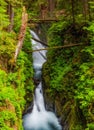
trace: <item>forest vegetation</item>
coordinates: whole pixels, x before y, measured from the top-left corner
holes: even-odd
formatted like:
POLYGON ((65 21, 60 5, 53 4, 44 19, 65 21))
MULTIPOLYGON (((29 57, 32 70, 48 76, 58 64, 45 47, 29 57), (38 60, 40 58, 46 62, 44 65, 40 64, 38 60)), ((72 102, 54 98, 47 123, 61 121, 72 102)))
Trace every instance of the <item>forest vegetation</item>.
POLYGON ((33 72, 32 57, 31 40, 30 29, 35 30, 40 36, 43 41, 47 43, 48 47, 47 58, 47 62, 43 66, 43 76, 45 96, 47 100, 51 99, 54 104, 56 108, 56 113, 58 117, 61 117, 61 123, 65 130, 94 130, 94 1, 92 0, 30 0, 1 0, 0 3, 0 130, 23 130, 22 121, 22 116, 25 111, 30 104, 32 100, 34 87, 33 78, 34 70, 33 72), (16 58, 15 60, 15 54, 17 47, 18 43, 21 45, 16 58), (25 12, 28 16, 28 21, 25 21, 23 18, 25 12), (62 49, 62 46, 65 46, 68 45, 68 47, 62 49), (74 45, 77 44, 77 46, 74 45))

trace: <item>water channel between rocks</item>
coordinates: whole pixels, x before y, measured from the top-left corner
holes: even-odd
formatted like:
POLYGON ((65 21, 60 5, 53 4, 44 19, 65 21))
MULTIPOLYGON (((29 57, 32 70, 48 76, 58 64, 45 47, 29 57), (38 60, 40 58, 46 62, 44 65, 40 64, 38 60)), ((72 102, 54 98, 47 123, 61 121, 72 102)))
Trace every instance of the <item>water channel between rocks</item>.
MULTIPOLYGON (((46 50, 41 50, 43 51, 39 51, 33 52, 32 56, 33 58, 33 67, 35 72, 34 73, 34 78, 35 82, 38 82, 38 85, 35 86, 35 89, 33 103, 33 109, 31 113, 26 114, 23 118, 23 124, 24 130, 62 130, 62 129, 59 123, 57 118, 53 112, 48 111, 45 109, 43 93, 42 86, 41 73, 42 75, 42 66, 46 61, 46 50)), ((32 46, 33 50, 40 49, 42 49, 46 47, 44 46, 40 43, 33 40, 32 41, 32 46)), ((39 40, 39 39, 35 32, 31 30, 30 32, 32 36, 33 37, 38 40, 39 40)))

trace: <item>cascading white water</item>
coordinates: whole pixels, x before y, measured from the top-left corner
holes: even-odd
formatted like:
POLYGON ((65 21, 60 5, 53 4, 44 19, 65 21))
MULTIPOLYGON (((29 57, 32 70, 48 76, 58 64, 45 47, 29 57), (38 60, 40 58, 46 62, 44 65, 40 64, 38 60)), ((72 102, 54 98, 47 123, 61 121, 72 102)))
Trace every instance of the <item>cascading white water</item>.
POLYGON ((44 98, 43 97, 42 86, 41 81, 37 87, 36 86, 35 92, 35 96, 34 97, 35 101, 38 111, 45 111, 44 98))
MULTIPOLYGON (((42 83, 41 80, 40 83, 36 86, 34 95, 34 99, 33 103, 34 101, 33 109, 31 113, 25 115, 23 119, 23 124, 24 130, 62 130, 62 129, 59 123, 57 118, 54 113, 46 111, 44 103, 44 101, 42 89, 42 83)), ((39 79, 40 81, 41 74, 41 71, 43 63, 46 61, 46 51, 42 51, 38 52, 33 52, 33 65, 35 72, 35 78, 39 79)), ((36 49, 37 49, 46 48, 38 42, 37 42, 33 40, 32 39, 33 50, 36 49)), ((39 40, 38 36, 32 31, 31 32, 32 36, 37 39, 39 40)))
MULTIPOLYGON (((35 73, 34 78, 37 79, 41 77, 41 71, 43 63, 46 61, 46 50, 42 50, 44 51, 39 51, 33 52, 32 56, 33 58, 33 67, 35 71, 35 73)), ((37 42, 34 40, 32 40, 32 46, 33 50, 44 49, 45 48, 41 43, 37 42)), ((39 40, 39 38, 35 33, 35 32, 31 30, 32 31, 30 31, 32 36, 36 39, 39 40)))

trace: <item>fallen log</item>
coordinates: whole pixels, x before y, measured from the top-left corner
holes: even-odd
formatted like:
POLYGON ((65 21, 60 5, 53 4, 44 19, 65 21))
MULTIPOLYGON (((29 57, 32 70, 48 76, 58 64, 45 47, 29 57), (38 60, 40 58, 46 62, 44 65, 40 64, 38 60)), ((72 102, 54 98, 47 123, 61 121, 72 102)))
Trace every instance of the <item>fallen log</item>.
POLYGON ((14 58, 15 62, 16 62, 18 55, 22 47, 25 35, 26 31, 27 24, 28 18, 28 13, 27 15, 25 7, 23 7, 22 18, 22 23, 20 29, 19 35, 18 38, 18 42, 15 53, 14 58))
POLYGON ((58 19, 35 19, 33 20, 29 20, 28 23, 46 23, 53 22, 57 22, 61 20, 58 19))
POLYGON ((41 49, 31 50, 33 51, 26 51, 30 53, 38 51, 48 50, 53 49, 66 48, 78 46, 85 46, 85 44, 81 44, 77 43, 79 44, 72 44, 60 46, 49 47, 41 49))
POLYGON ((48 46, 47 43, 44 42, 32 37, 32 39, 42 44, 43 45, 48 46))

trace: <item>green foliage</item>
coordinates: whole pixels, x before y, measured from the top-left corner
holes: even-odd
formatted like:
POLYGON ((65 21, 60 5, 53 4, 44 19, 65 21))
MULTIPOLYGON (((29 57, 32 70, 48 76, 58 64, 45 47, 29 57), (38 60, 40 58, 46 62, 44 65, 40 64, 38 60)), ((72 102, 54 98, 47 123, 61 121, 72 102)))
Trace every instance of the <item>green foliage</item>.
POLYGON ((70 23, 68 22, 70 21, 60 21, 60 22, 52 24, 51 28, 50 28, 48 33, 49 35, 47 36, 52 38, 48 40, 50 40, 50 45, 49 43, 50 46, 57 45, 62 45, 63 43, 64 38, 63 40, 63 34, 62 34, 64 30, 65 32, 70 23), (61 32, 62 32, 62 33, 61 34, 61 32), (62 37, 62 38, 61 39, 61 37, 62 37))
MULTIPOLYGON (((26 92, 31 93, 33 89, 33 83, 31 79, 30 78, 32 77, 33 73, 33 71, 31 67, 32 65, 31 66, 31 61, 28 60, 27 55, 26 53, 22 52, 21 52, 18 59, 17 60, 17 64, 14 72, 11 72, 7 74, 5 71, 1 70, 0 71, 0 102, 1 100, 0 107, 2 107, 3 108, 4 106, 3 112, 2 110, 1 113, 3 116, 0 116, 1 118, 1 122, 0 122, 2 126, 3 129, 11 129, 12 127, 12 125, 11 124, 9 128, 7 128, 8 126, 6 124, 6 120, 9 120, 7 121, 10 122, 10 120, 14 121, 13 120, 11 116, 13 116, 14 113, 17 120, 18 121, 14 122, 15 125, 19 124, 19 128, 18 126, 17 126, 19 130, 23 129, 20 126, 22 125, 21 122, 22 116, 22 112, 25 106, 26 101, 25 100, 24 98, 26 94, 26 92), (6 100, 7 100, 11 103, 15 110, 15 111, 9 113, 11 113, 9 117, 9 119, 7 119, 7 117, 8 116, 4 116, 4 114, 6 110, 6 114, 9 115, 8 114, 10 110, 10 108, 8 111, 6 105, 8 104, 5 105, 6 100), (29 78, 31 81, 28 82, 29 78)), ((29 99, 30 101, 32 100, 30 99, 29 99)))
MULTIPOLYGON (((73 106, 75 101, 77 103, 74 107, 74 112, 75 114, 78 110, 79 115, 77 117, 73 114, 72 113, 71 117, 74 121, 72 124, 70 118, 69 125, 71 123, 70 129, 68 130, 82 130, 86 128, 87 129, 93 129, 94 115, 94 65, 94 36, 93 38, 94 32, 94 27, 93 20, 87 27, 86 25, 82 26, 81 26, 77 23, 74 27, 71 22, 65 20, 61 22, 54 23, 49 30, 49 35, 48 33, 49 41, 49 46, 56 46, 65 45, 71 43, 75 43, 75 41, 79 44, 80 42, 85 44, 87 40, 89 42, 88 46, 77 47, 73 47, 65 49, 66 48, 63 49, 49 50, 48 55, 48 60, 46 65, 44 65, 44 72, 46 87, 47 85, 48 78, 49 80, 48 86, 49 85, 47 92, 54 94, 56 97, 61 96, 61 98, 65 100, 64 104, 67 104, 67 102, 72 100, 73 102, 73 106), (82 113, 83 117, 81 117, 80 112, 82 113), (51 69, 46 70, 45 67, 51 69), (87 122, 83 122, 84 119, 87 122), (70 28, 70 31, 67 29, 70 28), (79 31, 79 27, 81 27, 80 29, 79 31), (79 36, 77 35, 80 34, 79 36)), ((72 111, 69 112, 69 107, 66 108, 66 111, 68 111, 70 116, 72 111)), ((62 108, 62 112, 64 115, 63 110, 63 106, 62 108)), ((64 101, 57 101, 61 103, 64 101)), ((64 122, 67 122, 67 118, 66 121, 64 122)))
POLYGON ((50 83, 51 87, 51 89, 55 89, 55 90, 60 92, 61 91, 65 88, 62 87, 62 80, 65 74, 71 70, 71 66, 70 65, 64 66, 63 64, 63 66, 59 63, 57 62, 60 60, 57 60, 55 64, 52 65, 52 69, 51 67, 53 73, 51 74, 50 75, 51 79, 50 83), (54 66, 55 66, 55 67, 54 68, 54 66), (57 68, 58 68, 58 69, 57 70, 57 68))
POLYGON ((12 56, 15 49, 16 37, 16 36, 15 32, 8 33, 7 31, 10 23, 9 21, 9 17, 7 13, 6 12, 8 11, 6 11, 8 4, 5 0, 1 0, 1 1, 0 5, 1 3, 0 9, 0 17, 1 15, 0 20, 0 55, 4 55, 2 56, 6 58, 6 59, 10 59, 12 56))
POLYGON ((88 124, 88 126, 89 130, 93 130, 94 128, 94 123, 92 123, 88 124))
POLYGON ((16 118, 16 114, 8 111, 7 110, 5 111, 0 112, 0 116, 2 121, 3 121, 3 125, 4 123, 4 121, 11 121, 11 124, 14 125, 17 119, 16 118))
MULTIPOLYGON (((14 90, 13 84, 11 84, 10 80, 9 82, 10 76, 6 73, 5 72, 5 71, 0 70, 1 77, 0 78, 0 84, 3 86, 0 86, 0 103, 1 101, 0 106, 1 110, 0 115, 0 126, 2 129, 9 130, 13 130, 12 127, 13 129, 13 125, 17 125, 18 123, 18 121, 17 120, 22 118, 22 114, 21 113, 23 112, 21 112, 25 103, 25 101, 23 97, 20 97, 19 99, 19 95, 17 90, 15 88, 14 90), (6 122, 10 122, 7 124, 10 124, 9 127, 6 123, 6 122), (3 75, 3 79, 2 81, 2 77, 3 75), (18 114, 19 112, 19 116, 18 114)), ((20 121, 19 124, 20 126, 20 121)))
POLYGON ((51 28, 49 30, 49 34, 52 34, 52 31, 54 33, 58 33, 62 32, 62 30, 66 29, 66 28, 68 25, 69 24, 68 21, 60 21, 60 22, 52 24, 51 28))
POLYGON ((14 31, 17 33, 21 32, 20 31, 21 22, 22 16, 22 8, 18 8, 17 11, 15 8, 14 13, 15 13, 14 22, 14 31))
POLYGON ((29 0, 28 1, 24 0, 24 5, 26 6, 27 10, 27 11, 29 14, 29 18, 35 20, 38 18, 39 18, 41 9, 41 5, 44 4, 44 6, 47 5, 47 1, 45 0, 39 0, 35 1, 29 0))
POLYGON ((23 130, 22 123, 22 115, 24 108, 25 110, 26 100, 29 102, 33 99, 31 98, 28 99, 29 93, 31 97, 31 94, 34 88, 32 80, 33 74, 32 62, 31 55, 26 54, 26 50, 30 50, 31 49, 31 45, 29 31, 29 27, 26 32, 26 36, 24 42, 24 49, 21 51, 15 65, 13 58, 14 58, 14 54, 17 43, 17 39, 19 32, 21 24, 21 20, 22 10, 21 5, 22 7, 22 2, 20 1, 10 1, 1 0, 0 3, 0 47, 0 129, 5 130, 12 130, 16 129, 19 130, 23 130), (7 8, 10 3, 13 7, 14 15, 14 24, 13 28, 11 32, 8 32, 8 28, 10 23, 9 16, 7 13, 7 8), (14 7, 17 6, 17 8, 14 7))
POLYGON ((9 4, 10 2, 12 6, 21 6, 22 4, 22 0, 17 1, 19 0, 6 0, 9 4))
POLYGON ((2 29, 7 27, 9 25, 9 21, 8 16, 6 13, 7 2, 6 2, 3 0, 1 0, 0 3, 0 16, 3 16, 1 17, 0 18, 0 34, 2 29))
MULTIPOLYGON (((69 130, 82 130, 86 128, 88 130, 93 130, 94 128, 94 95, 94 48, 94 24, 92 20, 87 26, 85 26, 90 17, 93 18, 94 12, 93 14, 94 8, 94 2, 90 1, 89 3, 89 12, 88 9, 85 9, 85 4, 81 0, 73 2, 74 1, 56 0, 55 3, 56 9, 53 11, 59 11, 58 17, 61 21, 52 24, 48 32, 48 36, 49 46, 59 46, 76 43, 84 43, 84 44, 89 42, 88 46, 70 48, 66 49, 50 50, 48 53, 48 59, 47 64, 44 65, 44 74, 46 82, 46 86, 49 84, 47 91, 56 97, 55 98, 62 97, 58 100, 58 104, 64 104, 64 106, 59 108, 62 110, 60 111, 65 112, 64 118, 67 114, 69 116, 65 120, 65 125, 66 123, 70 126, 69 130), (83 117, 80 117, 80 112, 82 113, 83 117), (60 14, 60 11, 63 11, 63 14, 60 14), (84 125, 83 119, 85 119, 85 125, 84 125), (74 16, 74 21, 72 20, 74 16), (71 5, 74 4, 74 7, 71 5), (64 111, 66 108, 66 112, 64 111)), ((17 61, 15 66, 12 60, 14 58, 14 54, 17 42, 17 38, 19 33, 21 22, 22 8, 21 8, 23 4, 22 0, 1 0, 0 3, 0 63, 0 126, 2 130, 12 130, 16 127, 18 130, 22 130, 22 111, 23 111, 27 101, 28 105, 31 101, 31 97, 33 89, 34 88, 32 79, 33 75, 32 59, 32 55, 27 53, 31 49, 31 44, 30 39, 31 37, 29 33, 29 28, 27 28, 26 35, 24 42, 24 46, 18 57, 17 61), (8 6, 11 5, 13 9, 14 13, 14 23, 12 31, 8 33, 8 29, 10 22, 8 11, 8 6)), ((24 4, 28 10, 30 20, 32 18, 34 19, 39 18, 41 7, 41 5, 45 5, 49 9, 47 0, 37 0, 39 1, 29 0, 28 1, 24 0, 24 4)), ((48 14, 50 12, 47 8, 48 14)))

